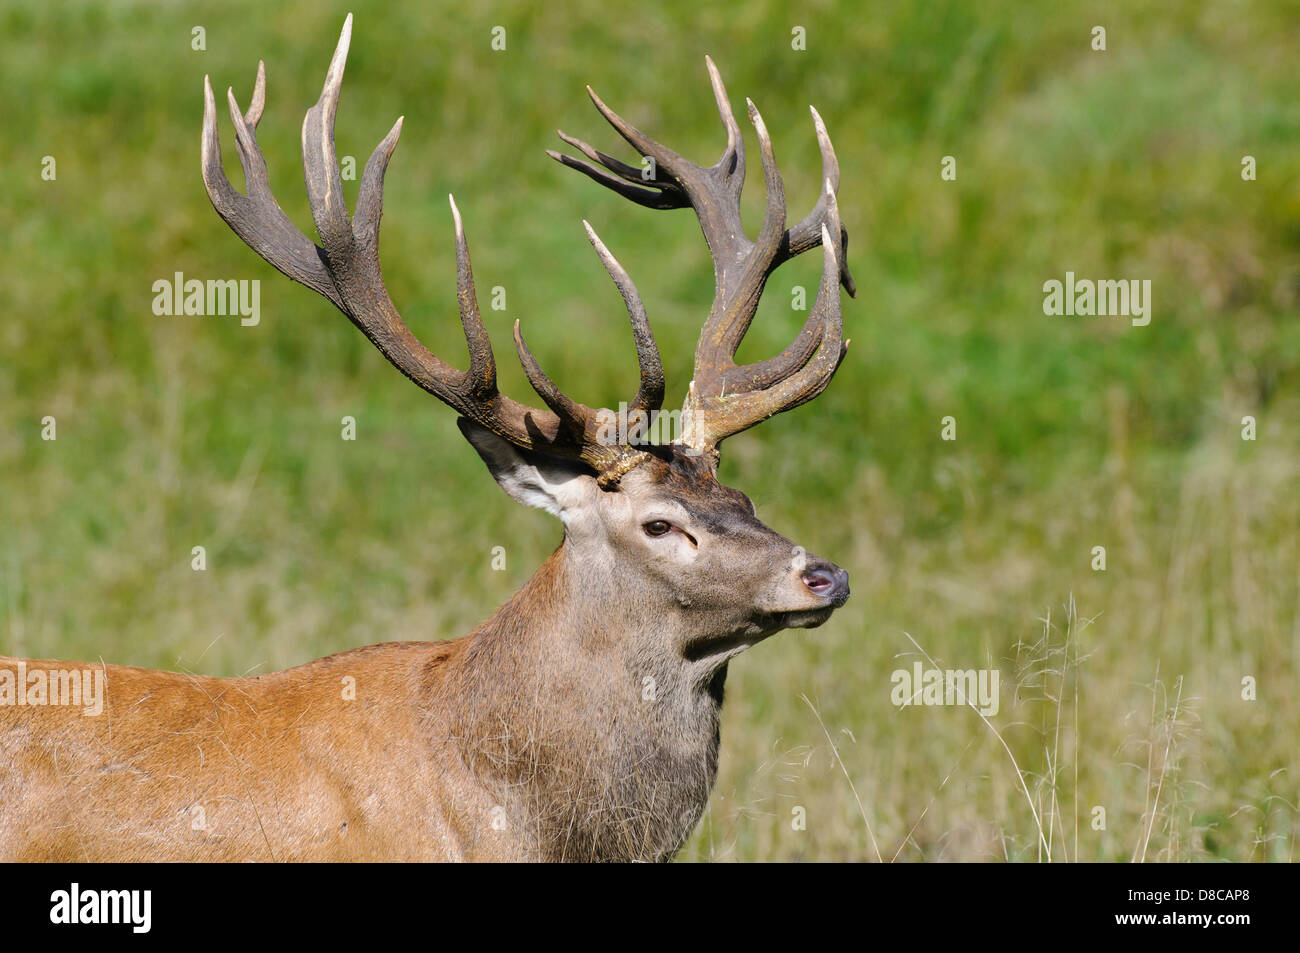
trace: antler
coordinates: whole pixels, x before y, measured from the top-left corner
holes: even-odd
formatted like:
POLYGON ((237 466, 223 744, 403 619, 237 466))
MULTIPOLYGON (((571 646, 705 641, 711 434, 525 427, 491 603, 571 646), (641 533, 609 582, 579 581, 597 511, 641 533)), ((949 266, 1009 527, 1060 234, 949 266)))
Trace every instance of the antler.
POLYGON ((720 441, 773 415, 813 399, 825 389, 848 348, 843 341, 838 284, 854 296, 855 287, 844 256, 848 237, 839 220, 835 198, 839 177, 838 161, 820 115, 811 110, 822 159, 823 190, 813 209, 795 226, 786 229, 784 189, 768 132, 754 104, 747 100, 749 117, 757 132, 767 194, 766 213, 756 241, 748 240, 741 225, 740 200, 745 173, 743 140, 716 65, 706 56, 706 63, 728 142, 714 166, 700 167, 643 134, 611 109, 588 87, 592 102, 609 123, 651 165, 643 170, 622 162, 561 131, 560 138, 586 156, 589 161, 547 150, 550 156, 638 204, 654 209, 694 208, 714 261, 716 294, 696 349, 694 375, 683 410, 684 432, 678 443, 715 454, 720 441), (819 244, 823 246, 824 270, 816 302, 796 339, 778 355, 754 364, 738 366, 733 358, 754 316, 767 279, 781 263, 819 244))
MULTIPOLYGON (((608 426, 602 426, 603 414, 565 396, 542 370, 525 345, 516 320, 514 333, 517 350, 529 380, 550 411, 531 409, 498 392, 493 349, 477 304, 468 249, 459 211, 450 199, 455 228, 459 309, 470 358, 469 370, 463 372, 440 360, 409 331, 392 302, 382 279, 378 250, 384 175, 403 126, 400 117, 366 163, 354 216, 348 216, 334 145, 334 125, 353 19, 348 14, 318 102, 307 112, 302 129, 303 163, 311 212, 322 243, 319 247, 291 223, 271 193, 265 159, 254 136, 265 104, 265 66, 260 61, 250 109, 242 115, 231 90, 227 96, 248 195, 236 193, 222 168, 214 96, 207 76, 201 153, 204 185, 216 211, 245 243, 281 272, 322 295, 343 312, 400 372, 453 409, 515 445, 580 460, 596 470, 606 486, 646 457, 644 452, 610 439, 608 426)), ((589 238, 625 301, 634 333, 642 383, 631 407, 648 413, 660 409, 665 385, 658 350, 635 285, 585 221, 589 238)))

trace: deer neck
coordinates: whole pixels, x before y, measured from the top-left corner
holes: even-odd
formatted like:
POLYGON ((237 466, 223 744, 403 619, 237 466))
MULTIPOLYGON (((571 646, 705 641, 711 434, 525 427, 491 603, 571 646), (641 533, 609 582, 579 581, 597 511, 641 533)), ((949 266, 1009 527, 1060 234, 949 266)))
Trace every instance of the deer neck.
POLYGON ((703 811, 716 774, 724 665, 703 682, 685 660, 671 655, 663 617, 627 604, 612 578, 596 578, 561 545, 515 596, 469 636, 454 676, 456 705, 452 728, 467 766, 498 800, 508 825, 522 829, 528 851, 546 859, 667 859, 677 851, 703 811))

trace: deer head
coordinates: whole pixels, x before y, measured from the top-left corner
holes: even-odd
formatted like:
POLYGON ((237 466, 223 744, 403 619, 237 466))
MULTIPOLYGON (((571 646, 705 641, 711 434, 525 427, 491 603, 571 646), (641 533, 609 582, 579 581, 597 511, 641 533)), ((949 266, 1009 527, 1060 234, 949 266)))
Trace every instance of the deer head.
POLYGON ((815 206, 798 224, 787 228, 783 185, 767 130, 752 101, 747 108, 759 142, 767 199, 758 238, 748 240, 741 225, 740 200, 745 171, 744 143, 714 62, 705 59, 728 142, 714 165, 699 167, 639 132, 587 89, 599 112, 648 163, 646 173, 561 132, 560 137, 587 159, 550 152, 550 156, 642 206, 657 209, 693 208, 715 263, 716 294, 697 346, 693 373, 675 439, 653 443, 641 437, 664 403, 665 383, 657 346, 635 284, 588 224, 586 233, 626 303, 640 368, 639 387, 624 413, 593 409, 566 396, 539 366, 515 321, 514 343, 526 375, 546 409, 524 406, 499 392, 491 340, 480 316, 462 219, 452 199, 460 316, 469 350, 469 368, 461 371, 432 354, 404 325, 383 284, 378 249, 384 175, 402 129, 401 118, 374 151, 364 169, 354 216, 346 208, 334 144, 334 124, 351 32, 348 16, 320 97, 304 118, 302 136, 306 186, 320 247, 290 223, 270 192, 266 164, 254 135, 265 104, 265 68, 261 63, 248 112, 227 95, 248 195, 236 193, 222 170, 213 92, 206 80, 202 159, 204 184, 217 212, 246 243, 281 272, 320 293, 348 317, 400 372, 460 414, 459 426, 503 489, 518 501, 556 514, 564 524, 566 563, 577 568, 571 596, 601 613, 635 617, 643 642, 627 648, 637 654, 676 658, 705 679, 735 653, 782 628, 820 626, 850 595, 846 571, 805 551, 759 521, 747 496, 718 482, 719 447, 725 438, 811 400, 826 388, 848 348, 842 337, 839 286, 855 291, 844 258, 847 237, 837 213, 838 162, 820 116, 811 111, 822 157, 822 191, 815 206), (769 276, 784 260, 821 245, 824 269, 815 303, 798 337, 780 354, 755 364, 737 365, 734 358, 769 276))

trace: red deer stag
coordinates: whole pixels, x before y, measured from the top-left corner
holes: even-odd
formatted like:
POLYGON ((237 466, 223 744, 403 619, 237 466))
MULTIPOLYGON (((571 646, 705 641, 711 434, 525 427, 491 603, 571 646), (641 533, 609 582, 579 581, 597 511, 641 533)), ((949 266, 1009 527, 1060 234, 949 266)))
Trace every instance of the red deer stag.
MULTIPOLYGON (((665 395, 658 350, 634 283, 588 225, 588 236, 627 305, 641 371, 627 427, 565 395, 538 365, 515 324, 515 349, 546 410, 524 406, 499 393, 490 338, 480 318, 462 221, 453 201, 460 315, 470 354, 467 372, 442 362, 409 332, 385 290, 377 250, 384 174, 402 128, 400 118, 365 166, 353 217, 344 202, 333 127, 352 29, 348 16, 318 102, 307 112, 301 136, 306 186, 320 247, 293 225, 274 199, 255 133, 265 102, 262 63, 247 113, 227 94, 248 195, 237 193, 223 172, 212 89, 206 78, 201 173, 214 208, 239 237, 277 269, 328 299, 408 378, 459 413, 459 428, 509 496, 560 517, 564 540, 518 593, 468 636, 446 642, 390 642, 351 650, 274 674, 227 680, 109 665, 85 666, 82 677, 103 680, 102 713, 93 718, 73 706, 0 705, 0 859, 117 860, 666 860, 679 850, 706 806, 718 763, 720 710, 727 665, 738 653, 784 628, 821 626, 849 596, 847 573, 761 524, 748 497, 716 480, 720 441, 822 393, 844 356, 839 285, 852 292, 835 198, 839 167, 822 121, 814 110, 824 186, 812 212, 787 229, 783 186, 765 126, 751 102, 766 187, 766 212, 756 241, 741 229, 744 143, 716 67, 706 62, 728 142, 717 164, 701 168, 642 134, 590 93, 598 112, 654 167, 649 175, 561 132, 563 140, 587 158, 550 155, 640 205, 656 209, 693 208, 715 263, 716 295, 699 340, 677 440, 655 443, 636 438, 665 395), (814 306, 797 338, 775 357, 743 366, 733 360, 769 276, 784 260, 821 245, 824 268, 814 306)), ((55 694, 69 664, 0 658, 0 691, 43 683, 55 694)))

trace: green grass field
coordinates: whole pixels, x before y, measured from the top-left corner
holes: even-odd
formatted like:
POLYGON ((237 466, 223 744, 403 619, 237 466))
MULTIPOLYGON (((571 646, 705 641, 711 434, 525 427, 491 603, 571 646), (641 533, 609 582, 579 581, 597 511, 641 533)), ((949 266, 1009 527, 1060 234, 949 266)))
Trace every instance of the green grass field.
MULTIPOLYGON (((608 404, 630 396, 636 366, 621 304, 580 228, 587 217, 637 281, 658 334, 675 406, 713 290, 712 264, 691 213, 641 210, 545 158, 557 126, 613 152, 619 144, 585 98, 587 82, 630 121, 694 159, 712 161, 723 144, 702 57, 715 57, 737 108, 753 97, 772 132, 794 219, 816 199, 819 168, 808 103, 824 115, 843 168, 840 200, 859 297, 844 302, 850 355, 823 398, 727 442, 721 478, 751 495, 766 523, 850 570, 854 598, 822 629, 781 634, 731 664, 719 779, 705 820, 681 857, 698 860, 1294 860, 1300 813, 1300 107, 1295 0, 1205 4, 754 4, 731 12, 676 0, 630 11, 592 2, 447 4, 441 12, 368 3, 6 3, 0 4, 4 255, 0 341, 0 654, 86 659, 222 675, 267 672, 372 641, 458 637, 487 616, 559 542, 558 522, 506 499, 456 431, 453 414, 409 384, 328 303, 262 264, 213 213, 198 176, 203 74, 247 104, 259 57, 268 63, 268 106, 258 133, 281 205, 310 234, 298 139, 347 11, 357 15, 338 122, 338 151, 363 161, 400 113, 407 122, 387 179, 382 258, 388 286, 411 328, 436 352, 463 366, 448 191, 464 212, 481 298, 502 285, 506 310, 486 311, 508 395, 532 400, 509 349, 509 326, 519 317, 542 364, 579 401, 608 404), (944 668, 999 668, 1003 705, 987 722, 968 707, 894 707, 890 674, 920 658, 918 646, 944 668), (1152 281, 1152 321, 1043 315, 1043 282, 1066 275, 1152 281), (154 315, 152 283, 173 276, 261 279, 261 321, 154 315), (357 419, 357 440, 339 439, 344 415, 357 419), (191 548, 203 545, 209 568, 191 571, 191 548), (940 179, 942 157, 956 157, 956 181, 940 179), (494 546, 506 547, 507 571, 490 568, 494 546), (943 417, 956 418, 956 440, 940 439, 943 417), (1091 49, 1095 25, 1106 27, 1107 50, 1091 49)), ((795 285, 815 289, 821 256, 807 255, 775 275, 740 358, 753 360, 780 350, 805 318, 790 306, 795 285)), ((751 129, 747 222, 757 229, 763 194, 751 129)), ((226 167, 242 188, 225 107, 219 108, 226 167)))

